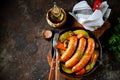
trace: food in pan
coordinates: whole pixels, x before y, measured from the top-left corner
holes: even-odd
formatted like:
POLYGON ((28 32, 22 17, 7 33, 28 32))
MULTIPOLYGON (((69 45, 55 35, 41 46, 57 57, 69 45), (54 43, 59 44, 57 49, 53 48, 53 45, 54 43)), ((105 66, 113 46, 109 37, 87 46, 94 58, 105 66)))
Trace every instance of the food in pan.
POLYGON ((69 30, 65 32, 60 35, 58 43, 56 47, 58 50, 61 56, 60 57, 60 63, 63 71, 68 74, 74 74, 78 76, 83 75, 86 73, 90 72, 94 67, 98 59, 99 55, 99 46, 95 39, 89 35, 89 34, 86 30, 82 29, 77 29, 79 30, 69 30))

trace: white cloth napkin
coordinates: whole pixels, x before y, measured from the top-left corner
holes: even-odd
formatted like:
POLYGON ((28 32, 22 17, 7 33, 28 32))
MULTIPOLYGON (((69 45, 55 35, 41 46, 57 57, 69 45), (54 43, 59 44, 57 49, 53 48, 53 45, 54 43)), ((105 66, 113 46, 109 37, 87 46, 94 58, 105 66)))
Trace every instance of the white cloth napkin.
POLYGON ((101 10, 97 10, 93 11, 91 7, 90 7, 86 1, 81 1, 77 3, 73 8, 72 12, 69 12, 69 14, 73 16, 79 23, 83 25, 84 28, 88 30, 93 31, 97 29, 103 25, 104 23, 108 18, 110 14, 111 10, 112 9, 107 8, 110 6, 107 4, 107 1, 102 2, 100 9, 101 10))

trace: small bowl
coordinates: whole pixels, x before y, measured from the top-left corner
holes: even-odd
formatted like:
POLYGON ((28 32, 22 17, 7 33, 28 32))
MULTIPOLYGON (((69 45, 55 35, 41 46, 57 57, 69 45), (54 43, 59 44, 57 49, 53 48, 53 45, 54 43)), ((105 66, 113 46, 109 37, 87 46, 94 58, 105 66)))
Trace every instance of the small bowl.
POLYGON ((61 8, 62 13, 63 12, 64 16, 63 20, 61 22, 57 23, 51 21, 49 16, 52 9, 51 7, 50 11, 49 9, 46 15, 46 19, 49 25, 55 28, 59 28, 63 26, 66 22, 67 16, 65 11, 64 11, 65 10, 61 8))
POLYGON ((100 39, 96 39, 98 38, 89 31, 82 28, 77 28, 73 27, 75 28, 70 28, 62 31, 60 34, 60 35, 66 32, 67 31, 81 30, 83 30, 87 31, 90 37, 94 38, 95 42, 97 42, 99 46, 98 51, 99 49, 99 55, 98 60, 100 61, 97 61, 93 69, 90 71, 80 76, 78 76, 74 73, 70 74, 67 73, 62 70, 61 61, 60 64, 60 71, 62 74, 63 75, 68 77, 77 78, 81 78, 89 75, 96 70, 97 67, 102 64, 102 49, 101 44, 99 40, 100 39))

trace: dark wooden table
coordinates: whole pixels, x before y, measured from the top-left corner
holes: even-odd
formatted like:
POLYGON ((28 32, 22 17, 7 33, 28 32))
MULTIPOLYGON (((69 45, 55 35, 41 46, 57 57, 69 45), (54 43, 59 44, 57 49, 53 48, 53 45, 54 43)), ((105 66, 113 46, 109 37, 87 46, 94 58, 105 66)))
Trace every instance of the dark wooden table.
MULTIPOLYGON (((51 48, 51 42, 44 39, 41 35, 42 30, 47 29, 49 29, 54 30, 54 28, 51 28, 46 21, 45 17, 48 10, 52 7, 53 7, 53 2, 56 1, 59 6, 63 8, 67 12, 71 11, 73 7, 76 3, 80 1, 81 0, 11 0, 0 0, 0 80, 47 80, 49 72, 49 66, 47 60, 47 56, 48 52, 51 48)), ((104 49, 103 50, 103 65, 98 68, 94 73, 83 79, 84 80, 119 80, 120 78, 120 62, 116 60, 116 58, 111 54, 104 49)), ((118 15, 120 17, 119 13, 120 9, 119 0, 108 0, 109 5, 112 10, 109 20, 112 26, 110 27, 112 27, 116 24, 118 15)), ((71 20, 70 16, 69 18, 68 16, 68 22, 66 23, 71 23, 71 24, 66 24, 66 28, 72 25, 71 20)), ((107 31, 102 37, 102 38, 106 38, 101 40, 102 43, 106 39, 107 34, 107 31)), ((94 1, 95 0, 87 0, 91 7, 94 1)), ((54 31, 59 31, 59 29, 57 29, 54 31)))

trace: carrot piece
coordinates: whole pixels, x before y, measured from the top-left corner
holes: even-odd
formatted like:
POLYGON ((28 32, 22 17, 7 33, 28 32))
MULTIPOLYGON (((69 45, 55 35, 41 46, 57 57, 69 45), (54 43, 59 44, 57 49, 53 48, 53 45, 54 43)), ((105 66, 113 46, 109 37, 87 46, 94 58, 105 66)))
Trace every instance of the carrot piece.
POLYGON ((66 50, 65 46, 64 48, 64 43, 63 43, 59 41, 56 46, 56 48, 62 50, 66 50))
POLYGON ((76 75, 80 76, 83 75, 86 71, 84 68, 80 70, 81 71, 76 72, 76 75))

